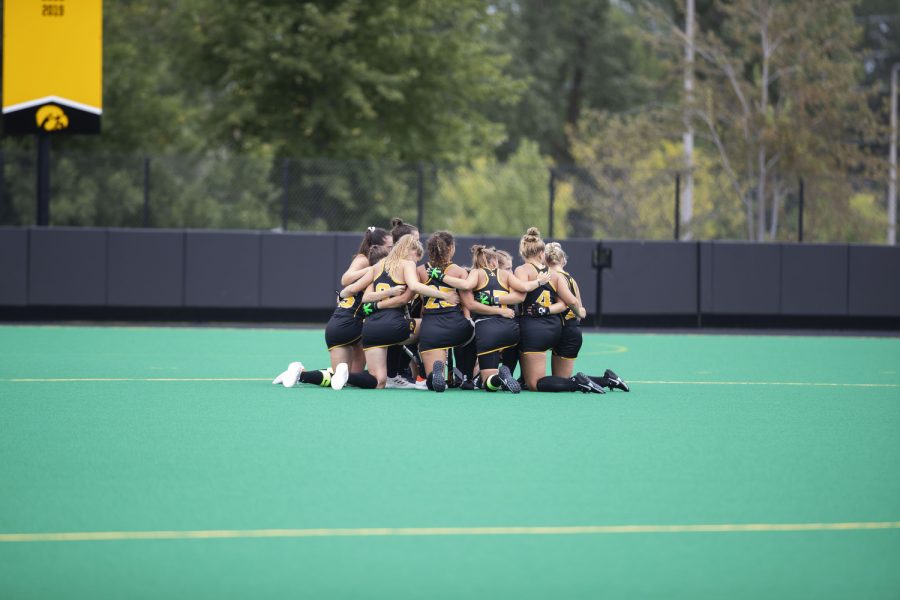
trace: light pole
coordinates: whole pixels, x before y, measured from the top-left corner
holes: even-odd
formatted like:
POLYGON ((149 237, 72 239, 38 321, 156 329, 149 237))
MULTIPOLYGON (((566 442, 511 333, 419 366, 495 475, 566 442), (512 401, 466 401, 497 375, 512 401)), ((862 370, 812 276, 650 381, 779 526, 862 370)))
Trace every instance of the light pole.
POLYGON ((888 229, 887 244, 896 245, 897 209, 897 122, 898 70, 900 70, 900 63, 895 63, 891 71, 891 128, 890 151, 890 174, 888 196, 888 229))

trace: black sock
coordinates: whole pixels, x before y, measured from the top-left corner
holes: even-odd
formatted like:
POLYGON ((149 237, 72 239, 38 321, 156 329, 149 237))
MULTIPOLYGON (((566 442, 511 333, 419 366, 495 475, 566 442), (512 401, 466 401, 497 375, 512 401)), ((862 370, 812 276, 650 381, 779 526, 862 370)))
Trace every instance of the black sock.
POLYGON ((518 346, 504 349, 501 354, 501 362, 508 367, 511 373, 514 373, 519 361, 518 346))
POLYGON ((406 356, 403 351, 399 346, 390 346, 387 350, 387 356, 386 360, 387 370, 387 375, 388 379, 392 379, 397 375, 398 369, 398 365, 402 356, 406 356))
POLYGON ((347 383, 355 387, 366 389, 376 389, 378 382, 376 378, 367 372, 361 372, 359 373, 349 373, 347 383))
POLYGON ((310 384, 317 385, 321 386, 324 380, 324 376, 323 372, 319 370, 313 371, 305 371, 301 372, 299 379, 300 382, 310 384))
POLYGON ((473 340, 467 344, 453 349, 457 366, 460 370, 468 379, 472 379, 474 375, 474 370, 477 359, 477 351, 473 340))
POLYGON ((426 383, 427 389, 434 391, 433 382, 433 377, 434 373, 432 372, 427 375, 426 379, 426 383))
POLYGON ((538 380, 537 385, 537 391, 548 392, 573 392, 578 390, 578 385, 574 380, 553 376, 546 376, 538 380))

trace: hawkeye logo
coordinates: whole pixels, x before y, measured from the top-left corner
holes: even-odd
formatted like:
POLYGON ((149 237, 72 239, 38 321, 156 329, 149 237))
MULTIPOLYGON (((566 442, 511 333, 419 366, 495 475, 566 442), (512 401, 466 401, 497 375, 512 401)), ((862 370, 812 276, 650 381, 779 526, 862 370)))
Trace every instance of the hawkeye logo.
POLYGON ((69 124, 69 118, 60 106, 49 104, 38 109, 35 116, 38 127, 49 132, 62 130, 67 128, 69 124))

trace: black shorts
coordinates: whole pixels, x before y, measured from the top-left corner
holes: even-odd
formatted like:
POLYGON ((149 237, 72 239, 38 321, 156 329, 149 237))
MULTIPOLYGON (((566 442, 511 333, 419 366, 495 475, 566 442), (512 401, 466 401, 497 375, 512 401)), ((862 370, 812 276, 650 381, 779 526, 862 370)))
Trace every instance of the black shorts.
POLYGON ((582 330, 579 324, 574 319, 564 322, 561 333, 560 340, 553 349, 553 354, 562 358, 571 359, 576 359, 583 342, 582 330))
POLYGON ((475 330, 476 351, 479 356, 492 352, 498 352, 518 344, 521 335, 518 320, 495 316, 480 319, 476 321, 475 330))
POLYGON ((521 354, 530 353, 542 353, 555 347, 559 343, 562 327, 561 319, 555 315, 540 317, 523 316, 520 320, 520 350, 521 354))
POLYGON ((387 309, 373 314, 365 319, 362 330, 362 344, 365 349, 393 346, 405 342, 415 330, 415 321, 406 317, 405 310, 395 309, 387 309))
POLYGON ((463 345, 472 339, 473 333, 472 323, 458 310, 444 313, 432 313, 425 310, 422 320, 421 330, 418 344, 420 353, 432 350, 437 350, 451 348, 463 345))
POLYGON ((333 313, 326 326, 325 333, 326 344, 329 350, 338 347, 351 345, 360 340, 362 334, 363 326, 362 320, 357 318, 347 310, 339 309, 333 313))

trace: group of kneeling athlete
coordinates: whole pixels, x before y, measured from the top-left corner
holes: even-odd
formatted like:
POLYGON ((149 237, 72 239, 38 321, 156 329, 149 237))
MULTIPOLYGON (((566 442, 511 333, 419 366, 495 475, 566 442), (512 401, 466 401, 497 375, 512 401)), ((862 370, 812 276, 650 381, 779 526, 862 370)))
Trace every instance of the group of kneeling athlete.
POLYGON ((417 388, 443 392, 449 387, 519 393, 523 386, 531 391, 605 393, 604 388, 629 391, 628 385, 609 369, 601 377, 572 372, 582 343, 580 320, 586 316, 576 281, 565 270, 567 256, 558 242, 544 243, 537 228, 529 228, 519 242, 519 250, 524 263, 513 271, 510 253, 481 245, 472 246, 472 267, 468 269, 453 263, 456 248, 451 232, 437 231, 421 246, 418 229, 396 217, 390 231, 369 226, 359 249, 342 278, 336 307, 324 331, 332 366, 319 370, 306 370, 300 361, 293 362, 272 382, 289 388, 302 383, 340 390, 346 385, 362 388, 417 388), (546 375, 546 351, 552 351, 551 375, 546 375), (520 363, 522 375, 518 380, 512 374, 520 363), (428 263, 417 266, 427 251, 428 263))

